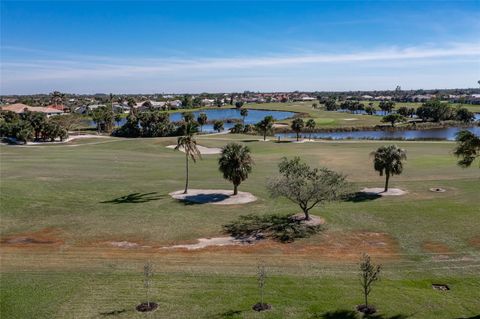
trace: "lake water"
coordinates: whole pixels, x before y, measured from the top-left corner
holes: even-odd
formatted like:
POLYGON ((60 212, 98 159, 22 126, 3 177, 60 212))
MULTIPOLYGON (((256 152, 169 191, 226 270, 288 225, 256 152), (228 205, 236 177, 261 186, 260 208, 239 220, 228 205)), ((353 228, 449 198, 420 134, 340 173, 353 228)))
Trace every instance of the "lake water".
MULTIPOLYGON (((417 130, 375 131, 365 131, 343 132, 330 132, 312 133, 310 137, 317 139, 333 139, 337 140, 346 139, 403 139, 407 140, 424 139, 454 140, 456 133, 463 129, 467 129, 477 135, 480 135, 480 126, 473 126, 466 128, 451 127, 445 128, 439 128, 424 130, 417 130)), ((285 138, 296 138, 296 133, 280 133, 275 135, 276 137, 285 138)), ((311 134, 305 133, 301 136, 308 138, 311 134)))
MULTIPOLYGON (((248 114, 245 119, 245 124, 253 124, 257 123, 262 120, 266 116, 273 116, 275 120, 283 120, 294 116, 296 114, 293 112, 284 111, 264 110, 260 110, 248 109, 248 114)), ((209 121, 219 120, 234 119, 242 119, 239 109, 207 109, 209 110, 193 111, 195 119, 199 116, 200 113, 205 113, 207 116, 209 121)), ((179 111, 178 113, 170 113, 170 120, 173 122, 182 121, 182 115, 179 111)), ((203 132, 213 132, 213 124, 203 125, 203 132)), ((224 123, 225 131, 233 127, 236 123, 224 123)), ((121 125, 125 124, 126 120, 124 117, 117 125, 121 126, 121 125)), ((95 127, 95 123, 92 120, 91 125, 95 127)))

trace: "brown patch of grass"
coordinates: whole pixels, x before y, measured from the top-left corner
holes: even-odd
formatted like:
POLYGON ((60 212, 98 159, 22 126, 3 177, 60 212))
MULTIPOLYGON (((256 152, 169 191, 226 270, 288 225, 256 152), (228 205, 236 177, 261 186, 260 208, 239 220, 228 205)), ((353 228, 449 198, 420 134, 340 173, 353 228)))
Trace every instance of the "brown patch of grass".
POLYGON ((440 242, 431 241, 427 241, 422 244, 422 250, 429 253, 442 254, 448 254, 452 253, 451 249, 445 244, 440 242))
POLYGON ((477 235, 473 237, 469 240, 469 244, 475 248, 480 249, 480 235, 477 235))
POLYGON ((46 247, 59 246, 65 242, 60 238, 60 233, 61 231, 57 228, 47 227, 35 232, 25 232, 7 236, 1 239, 2 245, 23 248, 35 247, 36 248, 42 247, 46 247))

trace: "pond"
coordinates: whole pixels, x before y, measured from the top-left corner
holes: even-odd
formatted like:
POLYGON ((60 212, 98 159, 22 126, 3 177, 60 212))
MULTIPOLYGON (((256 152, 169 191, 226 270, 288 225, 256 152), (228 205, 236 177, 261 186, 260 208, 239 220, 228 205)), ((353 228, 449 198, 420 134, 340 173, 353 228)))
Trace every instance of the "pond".
MULTIPOLYGON (((349 139, 377 139, 381 140, 386 139, 397 139, 414 140, 418 139, 447 140, 454 140, 456 133, 463 129, 467 129, 477 135, 480 135, 480 126, 473 126, 466 128, 452 127, 421 130, 396 130, 374 131, 364 131, 342 132, 328 132, 312 133, 310 138, 321 139, 332 139, 336 140, 349 139)), ((276 137, 285 138, 296 138, 296 133, 280 133, 275 135, 276 137)), ((311 134, 305 133, 301 135, 307 139, 311 134)))
MULTIPOLYGON (((245 124, 254 124, 259 122, 266 116, 273 116, 275 120, 284 120, 294 116, 296 112, 281 111, 248 109, 248 114, 245 119, 245 124)), ((193 111, 194 117, 197 118, 201 112, 207 115, 209 121, 232 119, 242 119, 240 113, 240 109, 209 109, 205 110, 193 111)), ((170 120, 173 122, 182 121, 182 112, 170 113, 170 120)), ((213 130, 213 124, 203 125, 203 132, 211 133, 213 130)), ((225 130, 232 128, 236 123, 224 123, 225 130)), ((126 118, 122 118, 122 120, 116 125, 120 126, 126 123, 126 118)), ((91 121, 91 126, 95 126, 95 122, 91 121)))

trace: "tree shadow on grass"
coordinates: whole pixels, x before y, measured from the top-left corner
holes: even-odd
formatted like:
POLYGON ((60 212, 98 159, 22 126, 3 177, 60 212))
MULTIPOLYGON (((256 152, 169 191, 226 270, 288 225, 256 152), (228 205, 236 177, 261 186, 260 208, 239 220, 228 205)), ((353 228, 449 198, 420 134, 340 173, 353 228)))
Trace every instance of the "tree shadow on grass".
POLYGON ((198 204, 204 204, 211 203, 220 202, 230 197, 230 196, 225 194, 219 193, 211 193, 209 194, 202 194, 188 195, 186 196, 182 199, 179 200, 183 202, 183 203, 187 205, 198 204))
POLYGON ((323 230, 323 226, 319 225, 313 226, 303 223, 302 220, 297 220, 288 215, 270 214, 260 216, 252 214, 240 216, 238 220, 223 226, 225 232, 236 238, 250 238, 261 239, 268 238, 285 243, 293 242, 295 239, 308 237, 323 230))
POLYGON ((406 319, 410 317, 406 315, 401 314, 393 316, 388 316, 379 314, 369 315, 363 315, 357 311, 345 310, 338 310, 324 313, 318 313, 311 316, 310 319, 406 319))
POLYGON ((371 193, 361 192, 357 192, 350 194, 346 199, 346 201, 351 202, 361 202, 374 200, 379 198, 383 196, 380 195, 371 193))
POLYGON ((157 195, 157 192, 151 192, 149 193, 133 193, 123 196, 107 201, 102 201, 101 203, 125 204, 131 203, 135 204, 136 203, 143 203, 151 201, 158 200, 164 197, 164 195, 157 195))
POLYGON ((460 317, 456 319, 480 319, 480 314, 478 315, 477 315, 470 317, 460 317))

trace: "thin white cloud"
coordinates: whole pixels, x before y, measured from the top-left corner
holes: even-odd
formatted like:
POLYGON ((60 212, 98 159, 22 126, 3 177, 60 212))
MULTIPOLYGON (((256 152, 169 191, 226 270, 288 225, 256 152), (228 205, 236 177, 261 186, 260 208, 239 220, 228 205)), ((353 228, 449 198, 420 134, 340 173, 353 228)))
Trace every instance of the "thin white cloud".
MULTIPOLYGON (((162 59, 142 58, 124 58, 114 57, 110 60, 103 56, 71 56, 66 54, 62 59, 3 60, 1 66, 2 72, 1 81, 2 86, 12 88, 20 85, 24 82, 45 81, 73 80, 86 80, 99 83, 99 88, 106 80, 131 79, 155 79, 163 81, 173 78, 177 80, 186 79, 190 76, 202 76, 218 79, 223 77, 228 78, 234 72, 247 72, 253 76, 259 76, 268 71, 288 70, 284 76, 295 76, 296 72, 301 73, 315 66, 341 67, 362 64, 367 64, 385 69, 391 64, 414 65, 425 61, 427 65, 437 60, 438 65, 448 67, 454 63, 465 62, 474 64, 472 72, 480 70, 480 43, 455 43, 443 46, 428 45, 402 48, 394 47, 363 51, 344 53, 329 53, 286 55, 281 56, 276 55, 257 57, 246 57, 183 59, 169 58, 162 59)), ((48 52, 42 51, 42 57, 48 52)))

